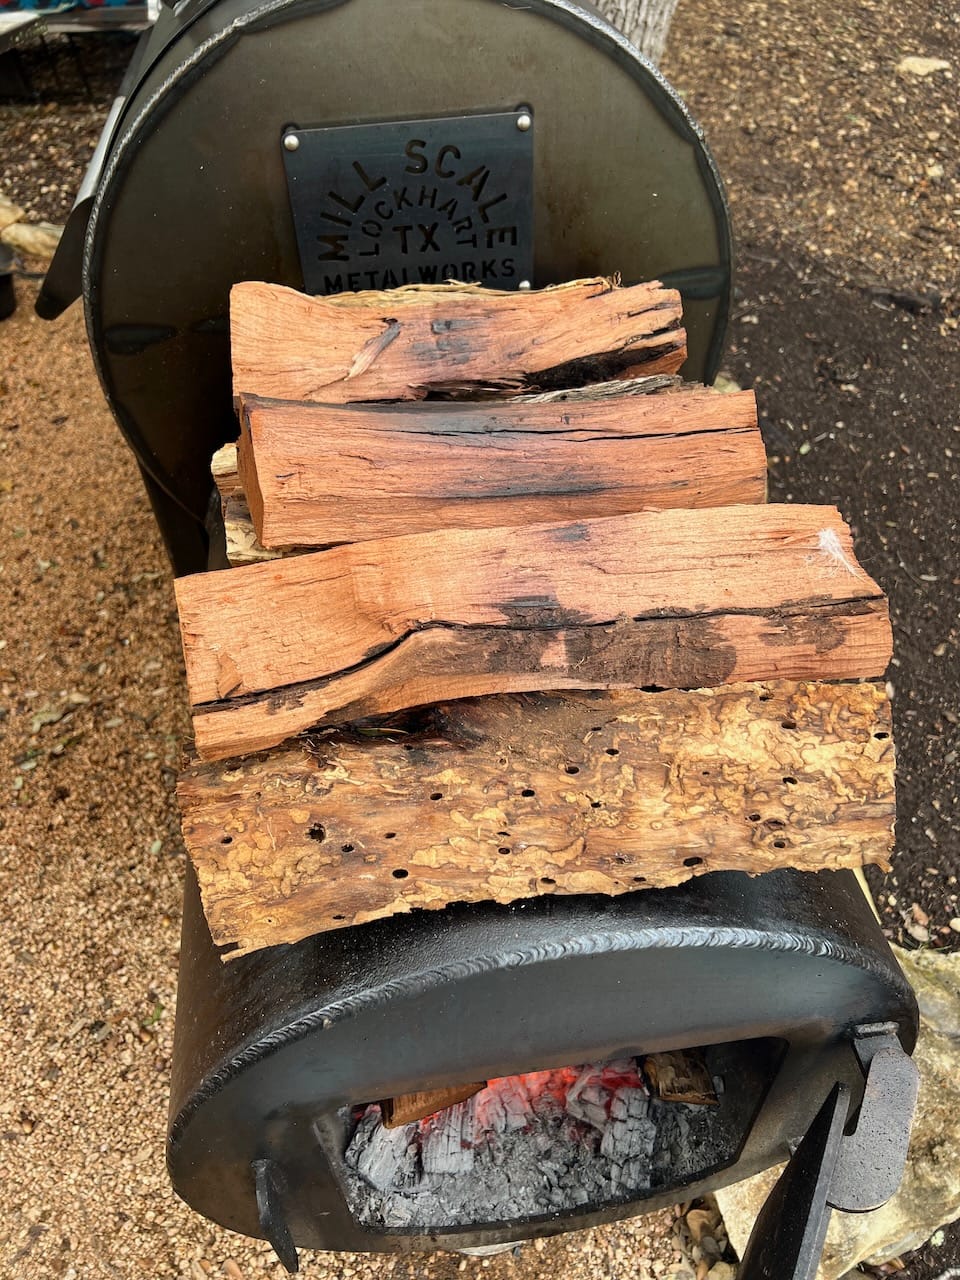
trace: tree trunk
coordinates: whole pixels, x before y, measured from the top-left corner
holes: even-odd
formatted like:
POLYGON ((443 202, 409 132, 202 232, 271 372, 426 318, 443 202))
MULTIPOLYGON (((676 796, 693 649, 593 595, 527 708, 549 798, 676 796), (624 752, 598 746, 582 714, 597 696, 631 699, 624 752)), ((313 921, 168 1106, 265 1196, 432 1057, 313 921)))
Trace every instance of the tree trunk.
POLYGON ((663 54, 672 18, 679 0, 597 0, 598 7, 604 17, 616 27, 648 58, 655 64, 659 64, 663 54))

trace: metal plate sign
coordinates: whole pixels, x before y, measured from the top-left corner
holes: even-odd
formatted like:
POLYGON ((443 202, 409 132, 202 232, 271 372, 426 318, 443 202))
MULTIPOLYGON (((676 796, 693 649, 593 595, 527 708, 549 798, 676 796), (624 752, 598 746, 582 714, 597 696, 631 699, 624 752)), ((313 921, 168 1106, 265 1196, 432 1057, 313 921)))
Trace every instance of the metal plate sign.
POLYGON ((514 112, 428 120, 286 131, 281 140, 305 287, 313 295, 458 279, 507 290, 533 280, 533 117, 527 108, 514 112))

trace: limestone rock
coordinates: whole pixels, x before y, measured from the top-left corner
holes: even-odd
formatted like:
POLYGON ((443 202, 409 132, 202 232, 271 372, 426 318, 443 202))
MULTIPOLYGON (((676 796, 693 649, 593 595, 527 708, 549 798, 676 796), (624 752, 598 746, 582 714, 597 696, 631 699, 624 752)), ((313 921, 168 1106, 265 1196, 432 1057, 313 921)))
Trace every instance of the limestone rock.
MULTIPOLYGON (((837 1280, 863 1260, 876 1265, 922 1245, 937 1228, 960 1217, 960 1128, 956 1122, 960 1109, 960 954, 942 955, 932 952, 907 952, 893 948, 917 995, 922 1017, 921 1033, 915 1056, 921 1078, 920 1092, 907 1166, 901 1188, 888 1204, 869 1214, 832 1214, 818 1280, 837 1280)), ((754 1222, 780 1172, 777 1168, 716 1193, 731 1244, 741 1257, 754 1222)))
POLYGON ((20 221, 24 215, 24 210, 0 193, 0 231, 11 225, 20 221))
POLYGON ((21 253, 30 257, 46 260, 52 258, 60 239, 62 228, 49 223, 29 224, 17 221, 5 227, 0 234, 0 240, 21 253))
POLYGON ((900 60, 896 69, 899 74, 923 77, 939 71, 949 71, 951 64, 943 59, 918 56, 906 56, 900 60))

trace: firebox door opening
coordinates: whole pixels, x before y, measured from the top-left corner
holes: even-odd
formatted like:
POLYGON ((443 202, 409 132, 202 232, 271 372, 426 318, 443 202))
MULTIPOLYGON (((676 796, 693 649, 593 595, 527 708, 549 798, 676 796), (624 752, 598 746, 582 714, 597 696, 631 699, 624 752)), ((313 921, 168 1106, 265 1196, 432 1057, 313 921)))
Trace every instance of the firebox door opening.
POLYGON ((497 1078, 460 1087, 345 1107, 339 1114, 343 1143, 333 1162, 352 1215, 367 1230, 422 1233, 489 1228, 537 1219, 582 1216, 687 1187, 736 1162, 785 1050, 784 1041, 768 1038, 722 1044, 670 1054, 645 1055, 497 1078))

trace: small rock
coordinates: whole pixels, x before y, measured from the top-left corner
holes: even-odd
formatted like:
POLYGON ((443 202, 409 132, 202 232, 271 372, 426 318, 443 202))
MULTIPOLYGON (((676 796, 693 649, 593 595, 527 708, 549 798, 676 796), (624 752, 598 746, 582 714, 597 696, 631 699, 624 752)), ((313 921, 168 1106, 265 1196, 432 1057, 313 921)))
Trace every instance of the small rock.
POLYGON ((717 374, 713 384, 714 390, 722 394, 727 394, 739 392, 743 389, 740 384, 728 374, 722 372, 717 374))
POLYGON ((63 228, 44 222, 33 225, 22 222, 15 222, 5 227, 0 234, 0 240, 19 252, 31 257, 47 260, 53 256, 59 243, 63 228))
POLYGON ((722 1260, 715 1263, 708 1273, 708 1280, 735 1280, 736 1274, 736 1268, 731 1264, 722 1260))
POLYGON ((902 75, 911 75, 919 77, 924 77, 939 71, 949 71, 951 64, 943 59, 917 56, 906 56, 897 64, 896 71, 902 75))
POLYGON ((960 933, 960 917, 954 917, 949 920, 948 923, 950 929, 955 932, 960 933))
POLYGON ((24 216, 24 210, 4 196, 0 194, 0 231, 15 223, 19 223, 24 216))
POLYGON ((709 1232, 716 1225, 717 1214, 707 1209, 692 1209, 686 1216, 686 1222, 693 1240, 696 1244, 700 1243, 702 1237, 709 1232))

